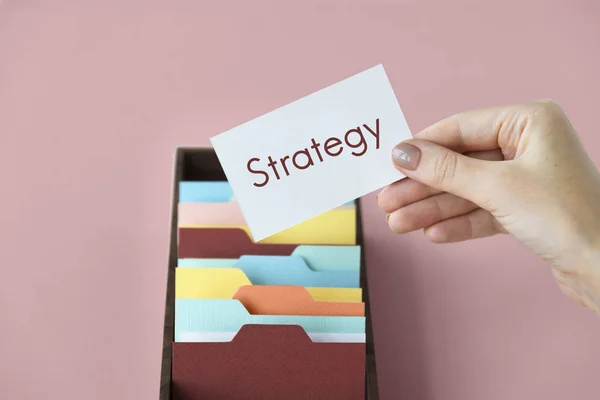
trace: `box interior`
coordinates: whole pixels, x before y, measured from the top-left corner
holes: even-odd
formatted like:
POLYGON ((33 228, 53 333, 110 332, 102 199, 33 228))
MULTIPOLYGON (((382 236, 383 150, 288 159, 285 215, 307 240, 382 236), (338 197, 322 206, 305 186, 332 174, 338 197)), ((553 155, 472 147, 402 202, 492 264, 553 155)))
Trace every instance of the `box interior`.
MULTIPOLYGON (((177 148, 175 156, 175 160, 172 203, 171 216, 169 258, 164 327, 160 390, 160 400, 172 400, 171 362, 172 350, 171 345, 174 339, 175 282, 175 269, 177 265, 177 206, 179 195, 179 181, 214 181, 227 180, 213 148, 177 148)), ((357 245, 361 245, 361 265, 360 270, 363 299, 365 303, 366 327, 366 388, 365 399, 370 400, 379 400, 371 318, 365 259, 365 250, 363 244, 363 237, 360 198, 356 200, 357 215, 357 245)))

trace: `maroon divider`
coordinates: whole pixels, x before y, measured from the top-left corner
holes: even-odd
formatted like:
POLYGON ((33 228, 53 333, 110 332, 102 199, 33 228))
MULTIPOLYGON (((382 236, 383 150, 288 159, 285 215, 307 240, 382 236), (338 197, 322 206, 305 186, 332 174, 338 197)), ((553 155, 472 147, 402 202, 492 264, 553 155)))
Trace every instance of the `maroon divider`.
POLYGON ((179 258, 238 258, 244 255, 291 255, 298 245, 280 244, 262 244, 253 242, 243 229, 235 228, 179 228, 179 241, 178 254, 179 258))
POLYGON ((313 343, 301 327, 292 325, 244 325, 231 342, 173 343, 173 399, 178 400, 238 400, 261 399, 309 400, 365 400, 365 343, 313 343))

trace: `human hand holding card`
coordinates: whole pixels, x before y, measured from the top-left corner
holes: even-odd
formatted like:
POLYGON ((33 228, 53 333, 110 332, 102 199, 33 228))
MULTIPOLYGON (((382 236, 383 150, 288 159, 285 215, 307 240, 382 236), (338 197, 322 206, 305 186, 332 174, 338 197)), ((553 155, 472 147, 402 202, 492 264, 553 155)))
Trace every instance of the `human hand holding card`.
POLYGON ((254 239, 259 241, 279 232, 387 185, 404 177, 391 163, 391 152, 394 145, 412 137, 382 64, 368 70, 312 94, 214 137, 211 141, 254 239))

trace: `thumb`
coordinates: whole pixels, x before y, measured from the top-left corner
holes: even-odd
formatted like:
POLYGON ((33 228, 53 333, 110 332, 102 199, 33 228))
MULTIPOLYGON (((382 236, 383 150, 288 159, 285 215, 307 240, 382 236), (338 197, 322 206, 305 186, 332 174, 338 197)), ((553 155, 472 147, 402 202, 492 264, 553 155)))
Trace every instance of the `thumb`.
POLYGON ((396 168, 408 177, 436 189, 453 194, 466 199, 481 206, 488 203, 493 193, 498 191, 498 183, 496 169, 493 162, 472 158, 425 140, 412 139, 401 143, 395 146, 392 151, 392 159, 396 168))

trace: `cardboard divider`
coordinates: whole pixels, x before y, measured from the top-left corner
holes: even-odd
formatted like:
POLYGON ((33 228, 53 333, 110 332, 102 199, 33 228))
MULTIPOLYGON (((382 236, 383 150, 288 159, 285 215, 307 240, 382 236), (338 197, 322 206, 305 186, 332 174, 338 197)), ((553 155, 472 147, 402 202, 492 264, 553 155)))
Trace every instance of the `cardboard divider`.
MULTIPOLYGON (((159 400, 174 400, 172 389, 172 350, 174 339, 175 289, 175 271, 178 259, 178 239, 177 214, 179 194, 179 182, 184 181, 222 181, 227 179, 212 148, 177 148, 175 155, 174 175, 170 231, 170 242, 168 264, 163 341, 162 359, 159 400)), ((356 202, 357 234, 356 244, 361 246, 360 285, 362 289, 366 320, 366 387, 365 400, 378 400, 379 398, 376 367, 367 278, 361 216, 361 202, 358 198, 356 202)), ((296 246, 282 245, 261 245, 265 246, 279 246, 290 247, 289 253, 285 250, 283 254, 290 254, 296 246)), ((210 254, 201 256, 210 258, 210 254)), ((181 348, 185 348, 183 342, 181 348)))
POLYGON ((179 258, 215 258, 219 257, 234 258, 238 258, 244 255, 291 255, 296 248, 300 246, 295 244, 262 244, 252 242, 247 232, 239 228, 205 228, 201 229, 187 228, 178 228, 179 232, 179 258), (205 246, 197 246, 197 243, 205 243, 205 246))
POLYGON ((249 324, 242 327, 230 342, 175 343, 173 347, 174 368, 173 373, 177 380, 174 398, 252 400, 257 399, 316 400, 334 399, 363 400, 361 390, 364 386, 361 381, 364 373, 365 343, 314 343, 301 327, 290 325, 257 325, 249 324), (260 371, 260 375, 265 377, 268 384, 262 385, 256 382, 256 371, 260 371))

